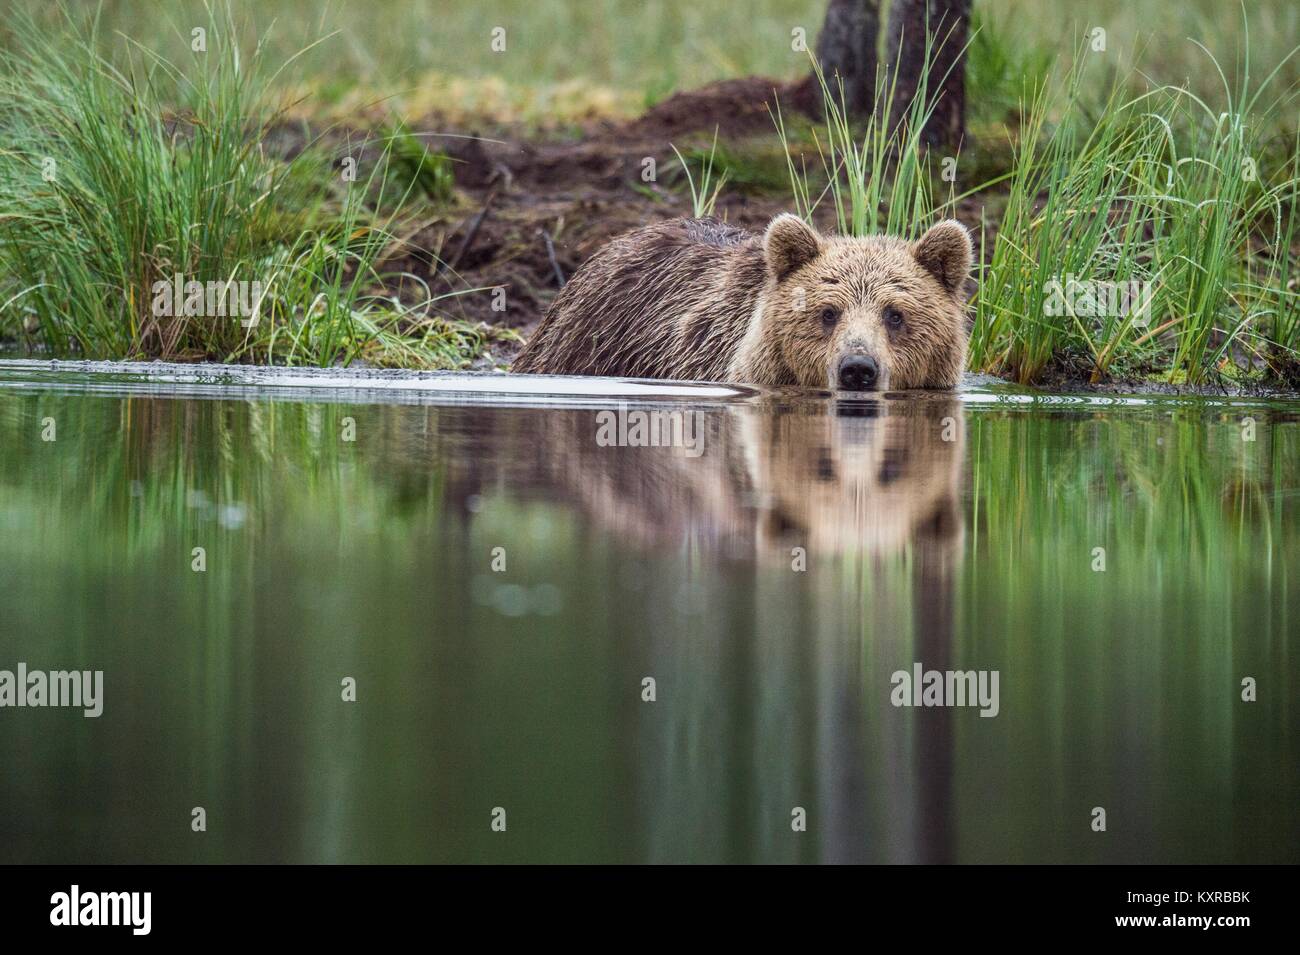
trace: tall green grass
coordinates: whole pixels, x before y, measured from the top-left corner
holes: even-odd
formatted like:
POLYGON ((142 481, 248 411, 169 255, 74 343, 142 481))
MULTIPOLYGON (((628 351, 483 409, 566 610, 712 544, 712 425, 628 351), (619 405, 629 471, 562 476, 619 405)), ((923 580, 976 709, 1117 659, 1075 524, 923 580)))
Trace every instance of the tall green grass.
MULTIPOLYGON (((843 78, 826 76, 816 59, 809 57, 824 105, 824 123, 811 134, 820 167, 810 172, 802 157, 797 165, 791 137, 778 104, 773 113, 778 135, 786 149, 789 176, 797 213, 809 220, 824 201, 830 203, 840 234, 862 237, 879 231, 916 238, 956 203, 951 183, 945 200, 937 180, 937 166, 923 140, 924 129, 934 110, 936 99, 929 95, 929 68, 924 68, 915 96, 901 113, 895 107, 898 70, 879 67, 876 88, 881 91, 878 105, 860 129, 844 106, 843 78)), ((928 37, 923 62, 931 63, 936 46, 934 36, 928 37)))
MULTIPOLYGON (((1054 100, 1045 82, 1033 92, 1016 147, 1004 212, 992 241, 991 257, 981 277, 971 344, 971 362, 977 368, 1010 374, 1023 381, 1034 381, 1054 358, 1075 357, 1103 370, 1119 342, 1141 315, 1108 316, 1094 329, 1068 307, 1060 316, 1047 314, 1052 288, 1071 280, 1144 281, 1152 276, 1141 265, 1140 247, 1145 220, 1141 203, 1124 203, 1130 189, 1157 162, 1142 131, 1123 122, 1118 109, 1119 88, 1114 89, 1100 111, 1103 120, 1087 131, 1072 118, 1048 128, 1054 100)), ((1067 111, 1077 103, 1082 70, 1074 69, 1063 92, 1067 111)))
POLYGON ((261 143, 282 117, 273 91, 286 66, 272 67, 260 44, 250 55, 241 51, 230 16, 208 20, 206 50, 193 52, 190 62, 170 62, 128 40, 115 60, 105 58, 97 21, 84 25, 66 15, 60 31, 48 32, 26 19, 16 24, 16 47, 0 56, 0 331, 55 354, 105 358, 151 357, 331 364, 367 357, 425 365, 463 364, 482 346, 482 332, 437 314, 438 296, 401 305, 383 293, 382 261, 393 244, 393 218, 377 215, 378 196, 409 195, 390 174, 388 150, 349 183, 312 144, 291 162, 269 155, 261 143), (162 316, 154 306, 154 287, 179 275, 184 281, 261 283, 264 291, 251 316, 162 316))
POLYGON ((1026 105, 1006 203, 980 283, 970 352, 972 367, 1034 383, 1053 365, 1097 379, 1115 373, 1159 373, 1172 381, 1204 382, 1221 376, 1248 377, 1296 350, 1295 333, 1287 324, 1295 304, 1284 288, 1293 258, 1296 177, 1294 155, 1284 164, 1270 151, 1266 133, 1277 127, 1277 111, 1293 107, 1298 89, 1272 90, 1272 82, 1285 61, 1252 87, 1247 54, 1234 84, 1206 51, 1208 66, 1222 78, 1221 102, 1207 102, 1186 89, 1161 85, 1138 97, 1129 96, 1130 77, 1114 76, 1109 94, 1095 111, 1083 105, 1084 53, 1075 60, 1063 85, 1040 85, 1026 105), (1112 310, 1103 315, 1077 314, 1070 300, 1058 315, 1046 307, 1050 288, 1071 278, 1094 283, 1149 283, 1151 298, 1145 314, 1112 310))

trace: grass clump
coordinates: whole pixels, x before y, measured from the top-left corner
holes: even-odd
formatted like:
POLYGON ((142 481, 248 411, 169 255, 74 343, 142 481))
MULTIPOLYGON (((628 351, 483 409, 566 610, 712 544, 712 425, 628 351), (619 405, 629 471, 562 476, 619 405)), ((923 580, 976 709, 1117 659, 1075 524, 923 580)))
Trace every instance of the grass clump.
MULTIPOLYGON (((262 144, 282 115, 269 91, 281 71, 269 72, 263 46, 241 53, 230 16, 210 19, 204 45, 187 64, 169 61, 127 41, 119 59, 109 60, 95 20, 82 24, 64 11, 61 35, 20 19, 0 64, 0 331, 55 354, 110 359, 151 357, 328 365, 396 348, 420 357, 419 364, 436 364, 446 357, 445 341, 430 341, 436 296, 410 307, 383 298, 380 266, 393 241, 392 220, 380 220, 365 197, 394 192, 389 150, 356 182, 345 176, 313 145, 289 162, 267 153, 262 144), (219 304, 233 290, 239 315, 214 306, 213 288, 219 304), (185 293, 186 303, 165 293, 172 287, 185 293)), ((461 328, 438 325, 452 342, 467 340, 461 328)), ((416 178, 412 187, 444 186, 436 179, 416 178)))
POLYGON ((1271 129, 1278 107, 1294 100, 1294 88, 1268 101, 1265 93, 1276 71, 1250 90, 1246 54, 1235 90, 1212 56, 1209 63, 1222 79, 1224 102, 1214 106, 1181 87, 1160 86, 1135 97, 1124 92, 1132 82, 1119 76, 1099 109, 1084 109, 1079 100, 1083 60, 1077 57, 1066 82, 1054 92, 1041 85, 1027 105, 1003 215, 981 278, 970 352, 972 367, 1033 383, 1055 366, 1097 380, 1115 373, 1158 376, 1173 382, 1203 383, 1223 377, 1237 379, 1272 375, 1295 353, 1294 298, 1285 288, 1292 265, 1297 180, 1294 165, 1270 170, 1262 161, 1268 150, 1260 130, 1271 129))
POLYGON ((404 122, 398 121, 390 132, 387 139, 395 172, 401 181, 408 181, 431 202, 444 205, 452 200, 454 191, 454 177, 452 171, 452 160, 444 153, 430 150, 423 139, 410 131, 404 122))
POLYGON ((878 105, 860 129, 846 110, 842 79, 828 79, 815 59, 810 57, 825 109, 824 125, 811 136, 822 167, 811 174, 805 165, 796 166, 791 135, 778 108, 774 116, 778 135, 786 151, 789 175, 797 212, 809 221, 822 201, 830 201, 840 234, 863 237, 881 231, 905 237, 918 237, 956 202, 950 186, 947 200, 941 198, 929 149, 924 145, 924 132, 936 102, 927 92, 930 63, 934 60, 934 37, 928 37, 917 93, 900 115, 894 108, 898 70, 879 69, 877 87, 881 92, 878 105))

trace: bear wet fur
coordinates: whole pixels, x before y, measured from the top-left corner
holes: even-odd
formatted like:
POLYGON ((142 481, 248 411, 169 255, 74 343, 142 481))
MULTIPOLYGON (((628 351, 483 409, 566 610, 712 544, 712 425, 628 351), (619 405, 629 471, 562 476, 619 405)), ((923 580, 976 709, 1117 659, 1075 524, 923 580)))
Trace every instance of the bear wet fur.
POLYGON ((968 333, 965 316, 966 284, 972 265, 972 245, 966 229, 953 219, 936 224, 915 242, 887 236, 859 238, 823 236, 797 216, 786 214, 774 218, 764 233, 752 233, 712 219, 676 219, 649 226, 618 237, 594 255, 565 286, 513 366, 513 372, 739 382, 763 385, 863 390, 955 387, 964 364, 968 333))

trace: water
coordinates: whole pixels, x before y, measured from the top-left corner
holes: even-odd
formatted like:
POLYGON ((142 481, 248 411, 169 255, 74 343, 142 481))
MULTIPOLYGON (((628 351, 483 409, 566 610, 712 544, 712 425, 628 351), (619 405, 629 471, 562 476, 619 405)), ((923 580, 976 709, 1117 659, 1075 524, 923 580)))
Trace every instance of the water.
POLYGON ((0 362, 0 668, 103 670, 103 715, 53 708, 0 708, 0 861, 943 861, 1300 862, 1296 633, 1300 633, 1300 403, 1216 400, 1048 399, 985 384, 960 394, 844 402, 739 389, 623 388, 618 398, 511 379, 369 376, 348 382, 309 375, 289 388, 268 374, 89 374, 86 367, 0 362), (894 673, 925 669, 998 672, 997 716, 974 707, 894 707, 894 673), (609 447, 597 442, 609 412, 677 414, 683 447, 609 447), (1106 832, 1092 831, 1095 807, 1106 810, 1106 832), (192 831, 194 808, 205 810, 206 832, 192 831))

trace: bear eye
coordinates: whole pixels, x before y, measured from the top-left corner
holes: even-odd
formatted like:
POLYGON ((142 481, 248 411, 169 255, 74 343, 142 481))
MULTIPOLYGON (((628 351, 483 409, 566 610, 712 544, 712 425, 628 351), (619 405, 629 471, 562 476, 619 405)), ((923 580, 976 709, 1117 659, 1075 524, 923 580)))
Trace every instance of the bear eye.
POLYGON ((837 323, 839 316, 839 311, 833 307, 827 306, 822 309, 820 313, 820 320, 824 327, 831 328, 837 323))
POLYGON ((890 330, 897 331, 902 329, 905 325, 905 319, 901 312, 897 308, 889 307, 885 309, 883 316, 885 324, 890 330))

